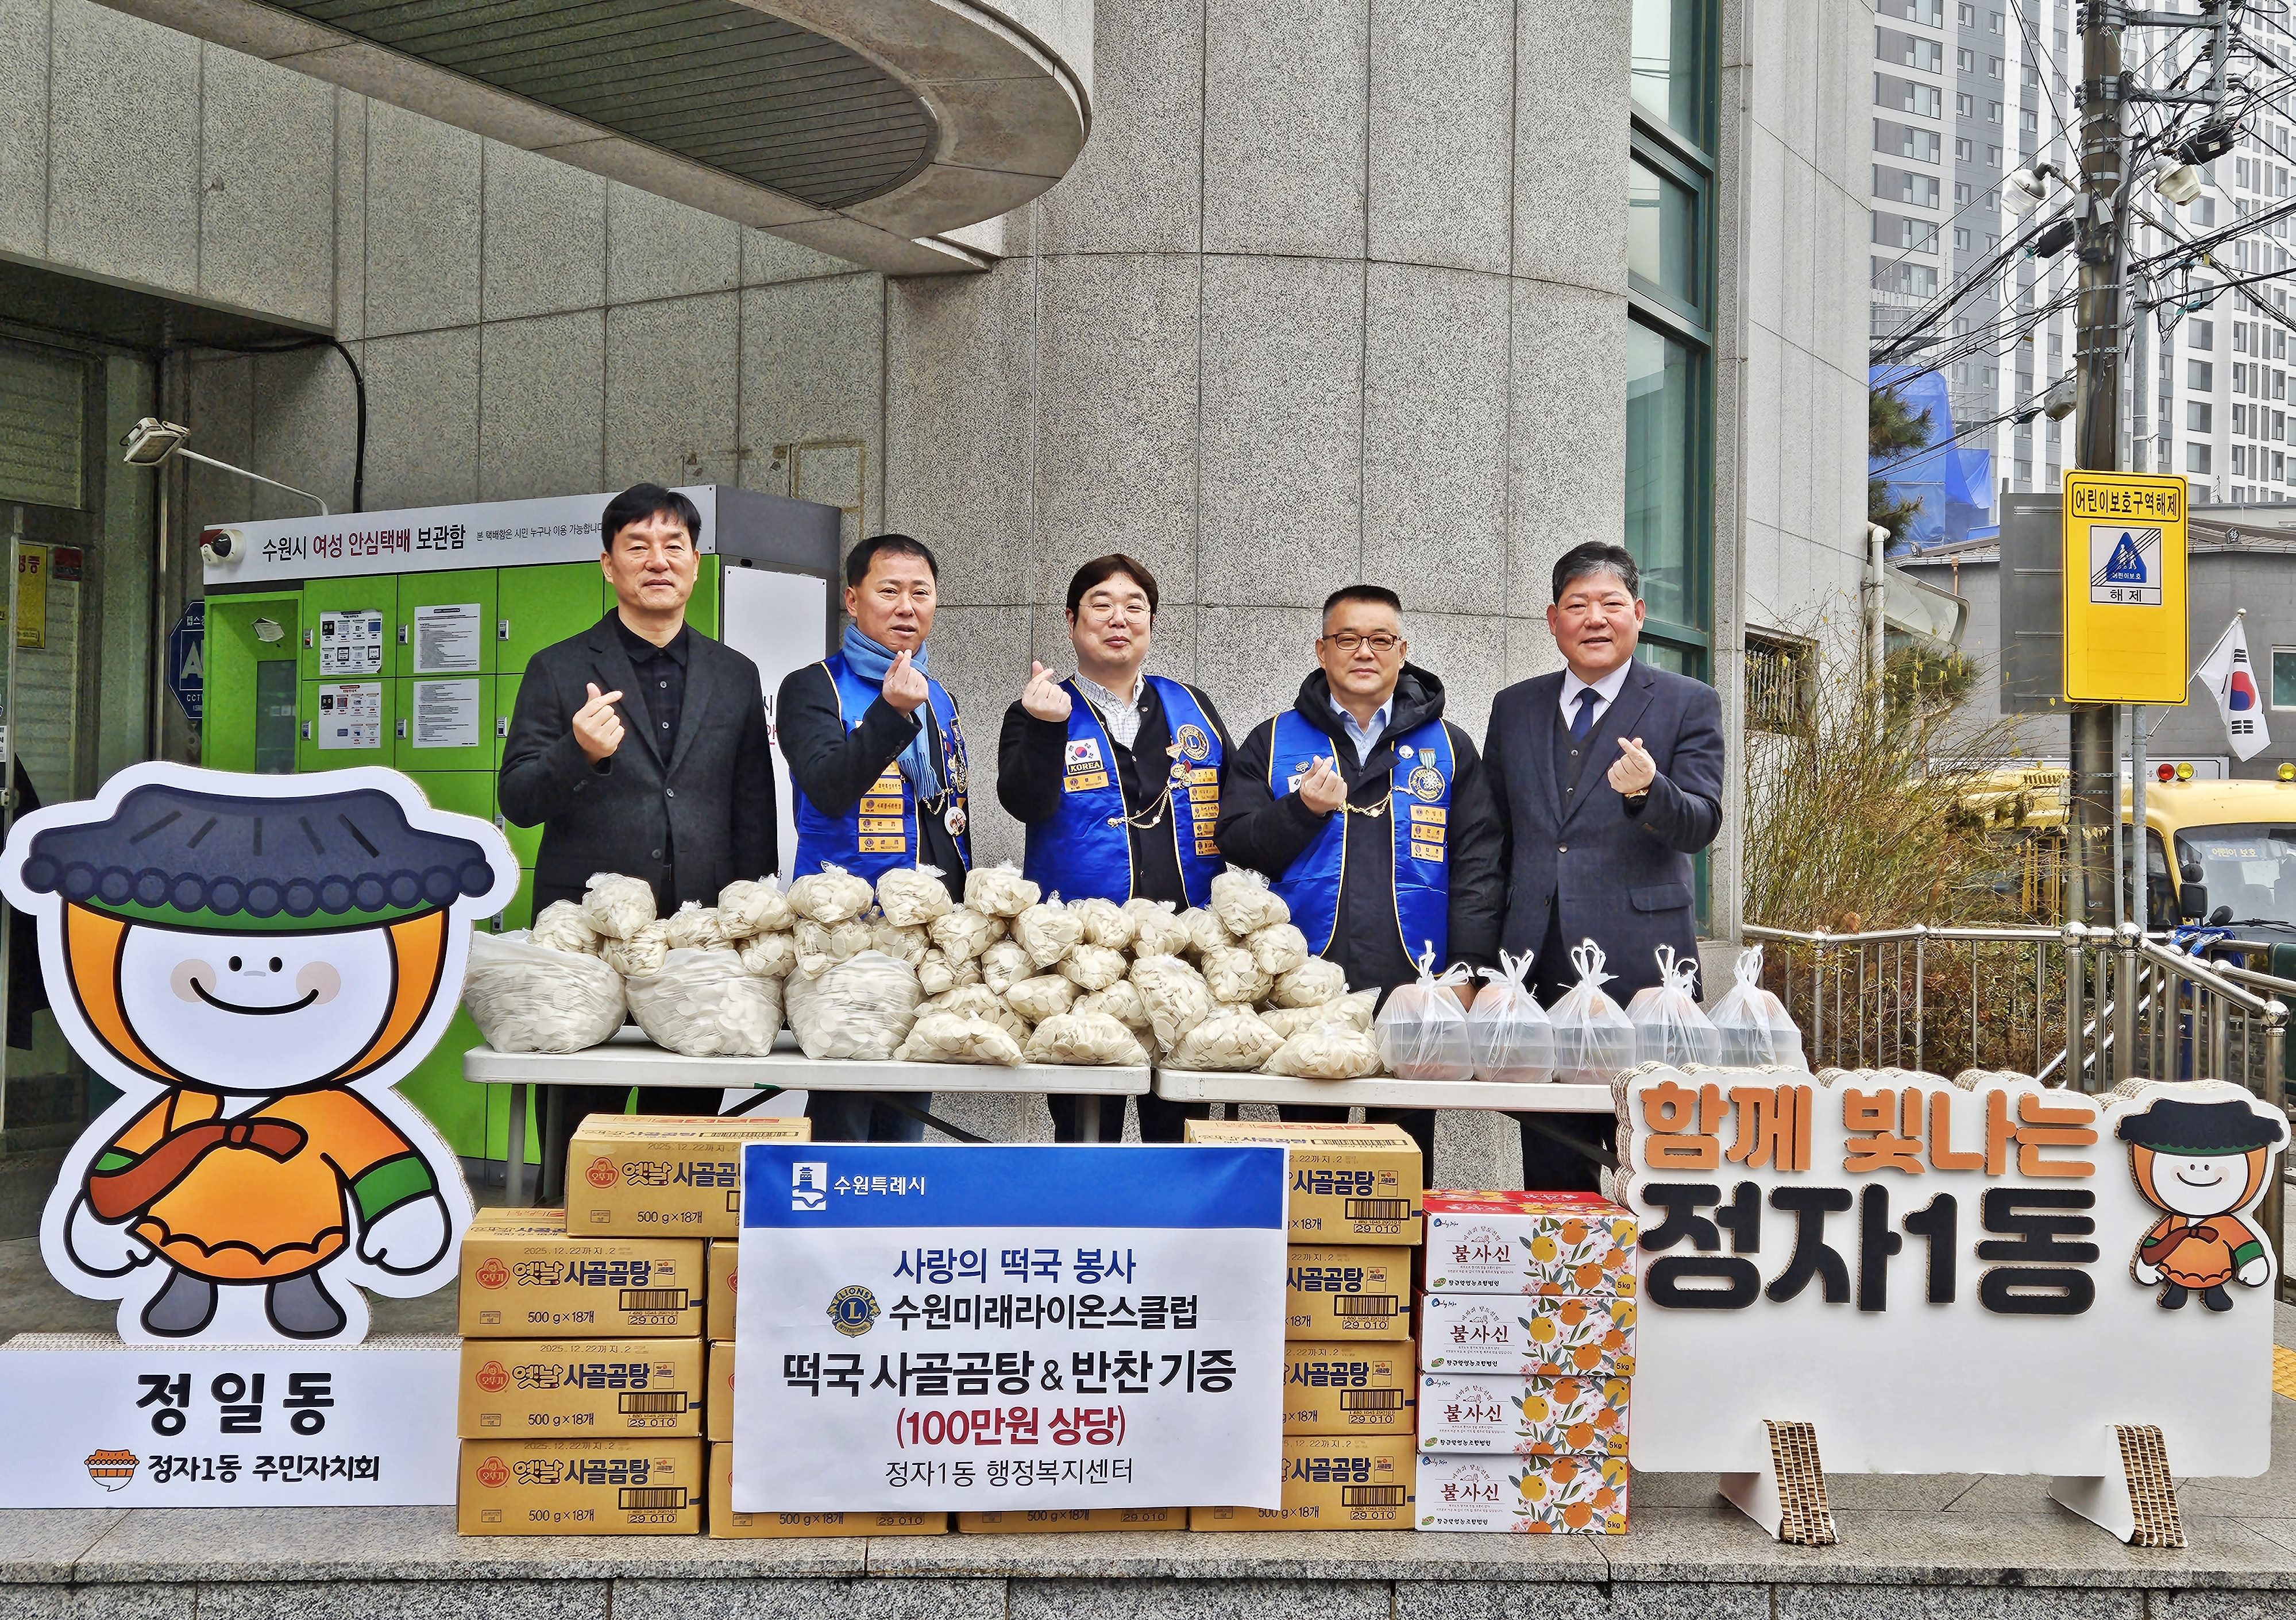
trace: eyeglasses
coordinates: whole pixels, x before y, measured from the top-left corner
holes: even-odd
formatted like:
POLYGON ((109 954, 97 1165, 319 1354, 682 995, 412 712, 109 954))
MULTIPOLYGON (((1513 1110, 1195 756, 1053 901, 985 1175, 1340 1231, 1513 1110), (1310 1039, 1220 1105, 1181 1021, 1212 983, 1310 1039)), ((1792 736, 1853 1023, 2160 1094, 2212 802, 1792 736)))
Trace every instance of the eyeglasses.
POLYGON ((1376 654, 1383 655, 1393 652, 1402 643, 1403 638, 1391 633, 1382 632, 1366 634, 1351 632, 1340 632, 1319 639, 1343 653, 1351 654, 1360 647, 1367 646, 1376 654))

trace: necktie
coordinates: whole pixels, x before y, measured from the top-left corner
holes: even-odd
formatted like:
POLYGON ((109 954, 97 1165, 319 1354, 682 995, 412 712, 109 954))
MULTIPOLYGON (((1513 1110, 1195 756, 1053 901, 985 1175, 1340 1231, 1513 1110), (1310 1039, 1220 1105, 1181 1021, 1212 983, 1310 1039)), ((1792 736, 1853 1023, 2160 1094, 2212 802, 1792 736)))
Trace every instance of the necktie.
POLYGON ((1590 732, 1594 719, 1595 707, 1600 700, 1600 693, 1592 687, 1582 688, 1577 698, 1577 709, 1570 724, 1570 734, 1574 741, 1584 741, 1590 732))

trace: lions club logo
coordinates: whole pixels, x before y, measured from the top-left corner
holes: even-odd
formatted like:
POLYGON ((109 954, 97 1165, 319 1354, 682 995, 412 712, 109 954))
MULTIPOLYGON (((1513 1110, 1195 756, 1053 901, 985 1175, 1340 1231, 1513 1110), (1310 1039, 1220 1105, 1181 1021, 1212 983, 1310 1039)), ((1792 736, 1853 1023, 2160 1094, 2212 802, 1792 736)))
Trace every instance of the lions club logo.
POLYGON ((826 1309, 834 1330, 848 1338, 857 1338, 869 1331, 880 1313, 880 1307, 872 1291, 864 1285, 848 1285, 836 1292, 826 1309))
POLYGON ((1209 737, 1201 728, 1190 722, 1179 726, 1176 738, 1177 746, 1187 758, 1200 763, 1208 757, 1210 746, 1209 737))
POLYGON ((1423 801, 1432 803, 1441 798, 1445 790, 1444 779, 1439 770, 1430 765, 1423 764, 1413 767, 1406 780, 1406 788, 1409 792, 1423 801))
POLYGON ((489 1359, 475 1374, 475 1382, 481 1390, 490 1394, 501 1392, 507 1385, 509 1380, 507 1372, 500 1362, 489 1359))

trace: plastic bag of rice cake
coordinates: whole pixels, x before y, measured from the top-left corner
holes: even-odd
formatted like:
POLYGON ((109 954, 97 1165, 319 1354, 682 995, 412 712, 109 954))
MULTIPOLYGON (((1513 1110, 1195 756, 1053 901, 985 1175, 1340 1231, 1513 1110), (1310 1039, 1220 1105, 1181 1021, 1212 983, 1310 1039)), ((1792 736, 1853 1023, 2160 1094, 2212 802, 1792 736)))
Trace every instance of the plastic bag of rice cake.
POLYGON ((981 984, 961 986, 939 998, 939 1005, 944 1010, 987 1020, 1005 1030, 1018 1044, 1025 1044, 1030 1027, 1029 1022, 1005 1002, 1004 999, 981 984))
POLYGON ((1151 1022, 1138 987, 1127 979, 1078 997, 1071 1010, 1105 1013, 1117 1019, 1136 1033, 1150 1029, 1151 1022))
POLYGON ((932 942, 951 962, 976 959, 1002 936, 1002 923, 969 905, 958 907, 933 920, 928 928, 932 942))
POLYGON ((1218 1009, 1183 1035, 1168 1054, 1168 1066, 1177 1069, 1243 1071, 1259 1068, 1282 1046, 1283 1037, 1249 1008, 1228 1007, 1218 1009))
POLYGON ((1232 865, 1211 880, 1210 908, 1230 933, 1242 938, 1263 929, 1290 921, 1289 907, 1272 889, 1263 874, 1232 865))
POLYGON ((598 934, 608 939, 627 939, 657 919, 656 904, 652 885, 627 875, 603 872, 590 876, 581 904, 582 920, 598 934))
POLYGON ((668 952, 659 971, 629 979, 627 986, 631 1017, 657 1046, 688 1056, 761 1056, 769 1051, 782 1023, 781 982, 746 972, 735 953, 721 950, 676 950, 668 952))
POLYGON ((790 1026, 808 1056, 815 1060, 889 1059, 907 1035, 922 995, 914 970, 882 953, 867 949, 815 975, 796 971, 784 983, 784 1002, 790 1026))
POLYGON ((820 871, 797 879, 789 890, 788 902, 799 918, 827 926, 840 923, 865 913, 874 903, 874 892, 867 880, 838 866, 824 863, 820 871))
POLYGON ((608 964, 626 978, 642 977, 660 971, 668 952, 668 924, 664 921, 650 921, 640 926, 627 937, 607 937, 601 942, 601 955, 608 964))
POLYGON ((1013 985, 1034 975, 1035 969, 1026 950, 1015 941, 1004 938, 990 945, 979 958, 982 981, 988 988, 1001 995, 1008 992, 1013 985))
POLYGON ((1293 1008, 1317 1006, 1334 1000, 1346 993, 1345 972, 1337 963, 1321 957, 1311 957, 1304 964, 1277 977, 1269 999, 1278 1007, 1293 1008))
POLYGON ((1077 987, 1068 979, 1055 973, 1022 979, 1011 986, 1004 994, 1007 1004, 1033 1025, 1071 1008, 1077 996, 1077 987))
POLYGON ((1321 1022, 1337 1022, 1364 1031, 1373 1031, 1378 992, 1369 990, 1344 994, 1329 1002, 1301 1008, 1270 1007, 1261 1010, 1259 1016, 1285 1038, 1321 1022))
POLYGON ((1018 868, 1008 863, 989 867, 974 867, 967 875, 964 888, 964 904, 987 916, 1013 919, 1040 900, 1039 886, 1023 878, 1018 868))
POLYGON ((667 920, 666 940, 671 950, 709 950, 726 948, 732 942, 725 931, 723 916, 716 907, 701 907, 698 902, 688 901, 667 920))
POLYGON ((1043 902, 1027 908, 1012 920, 1011 937, 1027 951, 1037 970, 1054 969, 1082 938, 1082 920, 1063 905, 1056 894, 1043 902))
POLYGON ((831 964, 842 961, 864 951, 873 948, 872 923, 857 915, 828 926, 800 915, 795 931, 798 970, 814 976, 831 964))
POLYGON ((1021 1047, 1007 1031, 988 1019, 944 1010, 921 1011, 894 1058, 900 1060, 1013 1067, 1022 1062, 1021 1047))
POLYGON ((1215 1002, 1256 1003, 1273 993, 1275 978, 1259 965, 1250 950, 1240 945, 1206 952, 1200 960, 1200 969, 1215 1002))
POLYGON ((761 977, 783 978, 794 970, 797 961, 797 951, 794 933, 776 930, 755 934, 738 941, 735 950, 746 970, 761 977))
POLYGON ((529 942, 538 948, 570 953, 596 954, 603 937, 583 919, 580 903, 562 899, 545 906, 535 920, 529 942))
POLYGON ((1380 1057, 1374 1035, 1335 1020, 1316 1023, 1290 1037, 1263 1065, 1264 1072, 1308 1078, 1339 1080, 1366 1077, 1379 1073, 1380 1057))
POLYGON ((1051 1015, 1036 1027, 1024 1051, 1029 1063, 1077 1066, 1144 1066, 1148 1056, 1134 1034, 1117 1019, 1105 1014, 1070 1011, 1051 1015))
POLYGON ((871 927, 871 942, 873 947, 914 966, 921 964, 930 945, 929 930, 922 925, 905 927, 894 925, 888 920, 880 917, 871 927))
POLYGON ((722 888, 718 904, 727 937, 736 940, 767 931, 787 931, 792 928, 797 916, 780 888, 769 880, 737 880, 722 888))
POLYGON ((953 909, 954 904, 939 869, 929 865, 912 868, 891 868, 880 877, 877 887, 877 903, 886 920, 898 927, 922 927, 953 909))
POLYGON ((1177 953, 1192 948, 1193 943, 1188 928, 1169 901, 1128 900, 1120 909, 1132 921, 1134 935, 1129 948, 1136 957, 1177 953))
POLYGON ((929 995, 940 995, 960 986, 978 985, 981 982, 981 968, 978 958, 952 962, 938 946, 930 946, 916 966, 922 989, 929 995))
POLYGON ((1202 975, 1178 956, 1167 955, 1137 959, 1133 965, 1131 981, 1140 994, 1158 1048, 1168 1051, 1179 1039, 1211 1013, 1213 998, 1202 975))
POLYGON ((1122 951, 1080 942, 1058 965, 1057 971, 1087 993, 1103 989, 1124 980, 1130 966, 1122 951))
POLYGON ((1310 955, 1304 934, 1295 925, 1286 922, 1258 930, 1244 941, 1261 970, 1272 977, 1287 972, 1303 964, 1310 955))
POLYGON ((1082 943, 1120 952, 1130 948, 1136 930, 1133 916, 1123 907, 1101 896, 1070 902, 1070 909, 1082 926, 1082 943))
POLYGON ((488 1045, 497 1051, 562 1053, 587 1049, 610 1038, 625 1022, 627 1002, 623 978, 595 954, 536 946, 523 931, 501 935, 472 930, 462 998, 488 1045))
POLYGON ((1189 935, 1189 949, 1201 957, 1205 953, 1235 945, 1239 937, 1227 929, 1216 912, 1207 908, 1192 908, 1179 914, 1179 920, 1187 928, 1189 935))

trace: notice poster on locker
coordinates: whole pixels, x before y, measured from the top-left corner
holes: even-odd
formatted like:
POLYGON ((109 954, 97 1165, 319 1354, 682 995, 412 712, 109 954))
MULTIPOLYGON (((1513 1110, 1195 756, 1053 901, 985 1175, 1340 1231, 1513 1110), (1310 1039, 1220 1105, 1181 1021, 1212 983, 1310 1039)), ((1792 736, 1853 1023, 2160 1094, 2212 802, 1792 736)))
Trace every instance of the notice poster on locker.
POLYGON ((414 746, 419 749, 479 748, 480 741, 481 699, 480 683, 478 680, 439 682, 414 683, 414 746))
MULTIPOLYGON (((318 630, 318 672, 322 676, 333 677, 378 675, 382 671, 384 650, 383 616, 379 609, 320 613, 318 630)), ((368 746, 357 744, 343 744, 338 746, 368 746)))
POLYGON ((416 675, 477 673, 481 669, 481 603, 429 604, 415 608, 413 628, 413 673, 416 675))
POLYGON ((314 740, 320 749, 374 749, 381 746, 383 694, 381 682, 336 683, 320 687, 314 740))

